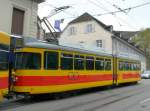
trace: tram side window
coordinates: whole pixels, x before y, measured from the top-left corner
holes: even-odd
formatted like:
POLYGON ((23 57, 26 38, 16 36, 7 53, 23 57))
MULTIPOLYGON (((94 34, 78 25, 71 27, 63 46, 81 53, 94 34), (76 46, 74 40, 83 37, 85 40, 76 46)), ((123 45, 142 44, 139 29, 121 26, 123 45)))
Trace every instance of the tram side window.
POLYGON ((8 70, 8 52, 6 52, 0 51, 0 70, 8 70))
POLYGON ((135 63, 134 66, 135 64, 134 68, 135 66, 135 71, 139 70, 140 69, 138 65, 138 64, 135 63))
POLYGON ((129 64, 125 63, 125 70, 128 70, 128 65, 129 64))
POLYGON ((128 64, 126 61, 125 66, 125 70, 130 70, 129 62, 128 64))
POLYGON ((131 63, 129 63, 129 70, 131 70, 131 63))
POLYGON ((41 54, 39 53, 34 53, 22 52, 18 52, 20 53, 16 53, 16 61, 15 68, 18 69, 36 69, 36 70, 41 68, 41 54))
POLYGON ((61 69, 64 70, 72 70, 73 68, 73 56, 74 55, 70 54, 61 53, 61 69))
POLYGON ((137 65, 138 64, 134 63, 132 65, 132 70, 135 71, 137 70, 137 65))
POLYGON ((95 65, 95 69, 98 70, 104 70, 104 59, 98 58, 96 58, 95 65))
POLYGON ((132 62, 131 67, 132 72, 134 69, 134 64, 132 62))
POLYGON ((44 59, 45 61, 44 65, 45 69, 57 70, 58 68, 58 59, 59 61, 58 56, 58 52, 50 51, 49 52, 45 52, 44 57, 45 55, 44 59))
POLYGON ((94 57, 88 56, 86 58, 86 70, 94 70, 94 57))
POLYGON ((74 69, 77 70, 83 70, 84 68, 84 56, 76 55, 74 57, 74 69))
POLYGON ((111 59, 105 59, 105 70, 111 70, 111 59))
POLYGON ((119 62, 119 70, 123 71, 124 69, 124 62, 119 62))
POLYGON ((141 70, 141 66, 138 62, 137 66, 137 70, 141 70))
POLYGON ((134 62, 133 66, 133 70, 136 70, 136 64, 134 62))

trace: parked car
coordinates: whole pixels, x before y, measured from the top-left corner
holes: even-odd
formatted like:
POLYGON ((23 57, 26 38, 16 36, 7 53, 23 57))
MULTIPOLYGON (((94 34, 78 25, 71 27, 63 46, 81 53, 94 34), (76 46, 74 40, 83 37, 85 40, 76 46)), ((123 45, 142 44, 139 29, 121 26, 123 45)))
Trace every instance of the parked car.
POLYGON ((142 73, 141 78, 146 79, 150 79, 150 71, 144 71, 146 72, 142 73))

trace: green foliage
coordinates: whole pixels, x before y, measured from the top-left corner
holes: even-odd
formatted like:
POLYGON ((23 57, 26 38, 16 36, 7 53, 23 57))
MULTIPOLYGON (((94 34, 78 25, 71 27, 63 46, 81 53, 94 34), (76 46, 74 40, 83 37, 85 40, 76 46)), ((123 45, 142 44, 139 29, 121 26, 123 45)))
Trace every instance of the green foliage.
POLYGON ((132 42, 135 42, 138 47, 139 45, 139 48, 146 52, 150 52, 150 28, 146 28, 148 29, 143 30, 136 35, 132 40, 134 41, 132 42))

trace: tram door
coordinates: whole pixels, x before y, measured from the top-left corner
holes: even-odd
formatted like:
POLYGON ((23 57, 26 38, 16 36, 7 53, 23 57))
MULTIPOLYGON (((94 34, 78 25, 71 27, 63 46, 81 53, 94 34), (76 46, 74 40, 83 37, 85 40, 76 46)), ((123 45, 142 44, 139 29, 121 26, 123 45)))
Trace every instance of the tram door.
POLYGON ((118 64, 117 59, 117 57, 113 57, 113 85, 117 85, 118 72, 117 71, 118 68, 116 67, 118 67, 117 62, 118 64))
POLYGON ((0 92, 3 96, 4 95, 8 94, 8 72, 9 74, 8 69, 8 51, 0 50, 0 91, 3 91, 1 92, 0 92))

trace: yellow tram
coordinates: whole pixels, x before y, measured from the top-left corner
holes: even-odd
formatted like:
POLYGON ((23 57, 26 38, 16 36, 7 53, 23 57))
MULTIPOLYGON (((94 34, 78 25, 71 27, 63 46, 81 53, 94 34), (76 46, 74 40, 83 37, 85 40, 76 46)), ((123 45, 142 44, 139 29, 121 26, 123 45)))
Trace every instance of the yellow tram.
POLYGON ((116 85, 129 82, 138 82, 140 79, 140 61, 131 60, 123 58, 114 57, 111 55, 100 53, 84 50, 73 48, 67 47, 48 44, 40 42, 34 42, 26 44, 22 49, 16 50, 15 69, 13 90, 15 93, 32 95, 33 94, 39 94, 52 93, 69 91, 73 90, 89 88, 93 87, 106 86, 116 85))
POLYGON ((8 48, 9 50, 10 39, 8 35, 8 34, 1 32, 0 33, 0 97, 2 101, 2 98, 8 94, 8 87, 9 83, 8 82, 9 76, 8 61, 9 56, 8 53, 9 55, 8 48))
POLYGON ((14 60, 13 59, 13 50, 18 47, 19 47, 19 44, 21 44, 22 40, 20 37, 12 35, 6 34, 8 33, 0 32, 0 97, 1 99, 5 96, 7 95, 8 98, 8 93, 11 87, 10 78, 11 80, 11 72, 10 74, 12 67, 13 64, 12 64, 14 60))

